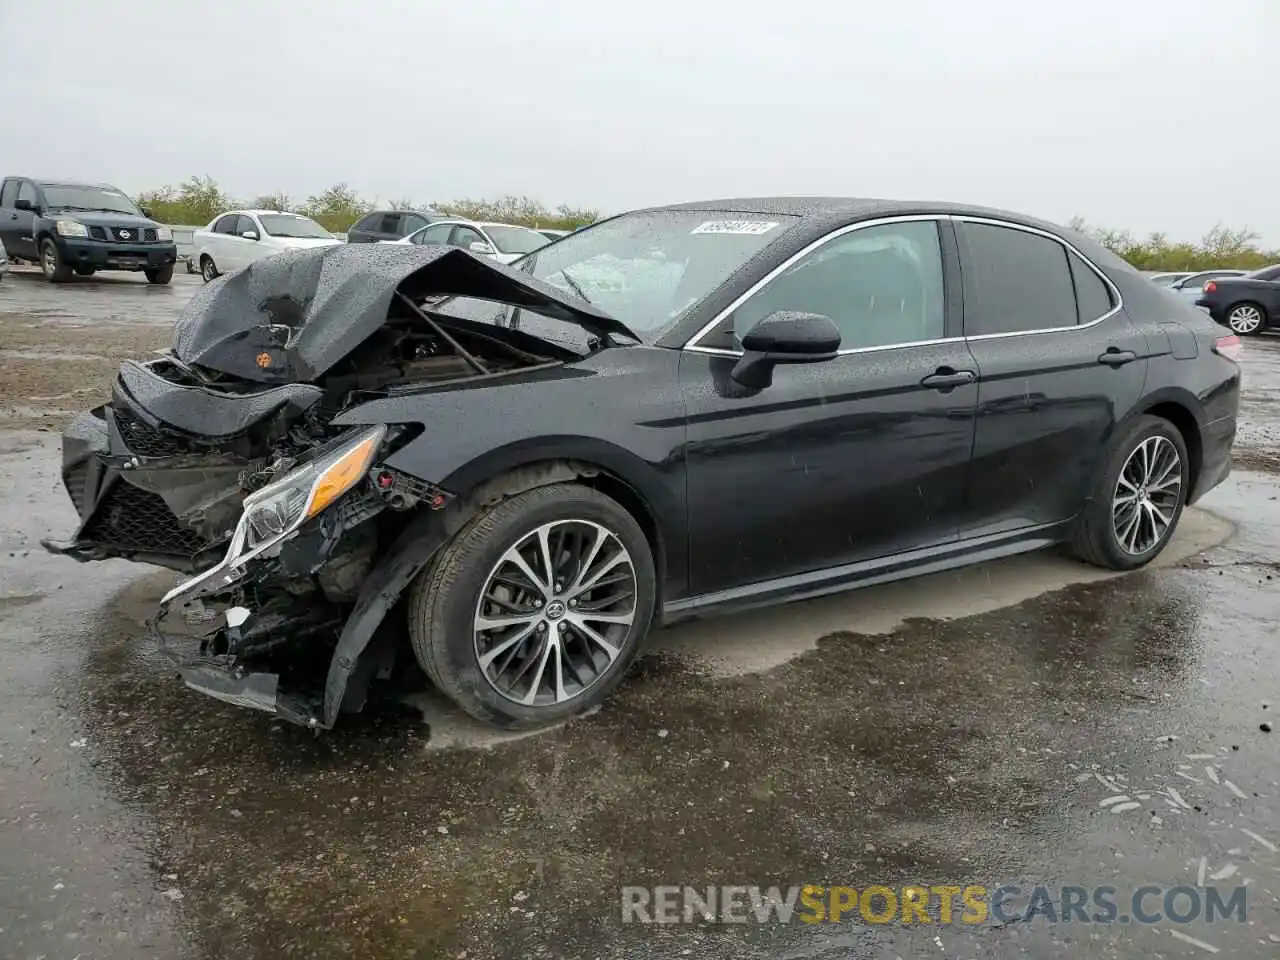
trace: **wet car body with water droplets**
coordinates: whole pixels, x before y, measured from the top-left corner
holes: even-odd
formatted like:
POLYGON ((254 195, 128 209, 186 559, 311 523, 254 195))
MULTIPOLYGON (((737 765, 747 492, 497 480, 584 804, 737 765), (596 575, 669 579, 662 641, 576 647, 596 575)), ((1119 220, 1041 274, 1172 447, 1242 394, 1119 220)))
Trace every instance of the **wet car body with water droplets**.
POLYGON ((64 481, 82 519, 74 537, 45 546, 84 561, 118 555, 194 574, 163 598, 157 631, 192 688, 326 729, 409 649, 431 681, 473 716, 507 727, 556 722, 600 702, 618 682, 652 625, 707 613, 806 597, 1068 541, 1085 560, 1121 570, 1143 565, 1163 549, 1183 507, 1227 476, 1239 394, 1238 345, 1199 311, 1157 290, 1105 250, 1047 224, 980 208, 873 201, 780 199, 713 202, 629 213, 577 232, 509 267, 446 248, 369 245, 280 254, 213 283, 187 305, 168 356, 122 366, 109 403, 77 418, 64 434, 64 481))

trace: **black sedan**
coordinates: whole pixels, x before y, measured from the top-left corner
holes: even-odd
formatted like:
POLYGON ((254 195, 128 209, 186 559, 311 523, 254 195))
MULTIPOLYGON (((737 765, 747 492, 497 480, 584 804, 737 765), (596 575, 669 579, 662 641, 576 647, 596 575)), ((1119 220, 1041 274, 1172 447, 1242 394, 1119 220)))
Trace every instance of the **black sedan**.
POLYGON ((1204 285, 1196 304, 1207 308, 1213 319, 1227 326, 1238 335, 1249 336, 1280 324, 1280 265, 1273 265, 1239 277, 1212 279, 1204 285))
POLYGON ((715 612, 814 596, 1067 542, 1083 560, 1119 571, 1143 566, 1164 549, 1184 508, 1228 475, 1239 395, 1238 340, 1092 242, 1023 216, 964 206, 832 199, 760 199, 709 202, 633 212, 590 226, 508 267, 454 248, 374 245, 340 246, 269 257, 200 291, 179 321, 170 356, 122 366, 110 402, 78 417, 64 434, 64 483, 82 518, 72 537, 45 546, 83 561, 124 556, 191 574, 164 598, 155 630, 190 687, 321 729, 363 703, 369 678, 392 674, 399 653, 411 651, 431 681, 473 716, 505 726, 548 724, 605 699, 656 625, 715 612))

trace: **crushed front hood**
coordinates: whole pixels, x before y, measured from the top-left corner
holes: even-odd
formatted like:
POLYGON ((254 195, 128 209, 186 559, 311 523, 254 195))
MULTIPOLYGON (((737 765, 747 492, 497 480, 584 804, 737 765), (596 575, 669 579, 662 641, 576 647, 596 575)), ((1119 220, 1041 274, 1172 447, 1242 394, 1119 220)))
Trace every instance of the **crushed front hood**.
POLYGON ((414 300, 430 295, 448 295, 507 303, 576 324, 597 335, 619 335, 639 340, 624 324, 586 303, 521 271, 457 248, 387 244, 342 244, 273 255, 205 286, 186 306, 175 327, 173 350, 179 360, 256 383, 313 382, 383 326, 397 291, 414 300))

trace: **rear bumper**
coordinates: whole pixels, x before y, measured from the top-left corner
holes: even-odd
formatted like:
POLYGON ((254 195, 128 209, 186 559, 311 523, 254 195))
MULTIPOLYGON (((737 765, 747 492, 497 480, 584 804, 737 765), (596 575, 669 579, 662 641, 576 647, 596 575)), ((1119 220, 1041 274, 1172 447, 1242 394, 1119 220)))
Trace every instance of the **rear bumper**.
POLYGON ((151 243, 131 244, 75 238, 56 238, 55 242, 65 263, 72 266, 90 266, 96 269, 142 270, 158 269, 177 261, 177 246, 172 243, 151 243))

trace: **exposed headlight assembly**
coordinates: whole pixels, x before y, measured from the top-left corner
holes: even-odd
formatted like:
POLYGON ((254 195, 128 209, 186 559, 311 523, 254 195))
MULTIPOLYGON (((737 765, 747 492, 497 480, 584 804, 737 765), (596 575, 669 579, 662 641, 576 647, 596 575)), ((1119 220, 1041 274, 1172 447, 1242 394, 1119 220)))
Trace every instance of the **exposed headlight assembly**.
POLYGON ((162 607, 177 599, 189 600, 216 593, 240 579, 248 562, 272 550, 289 538, 307 521, 319 514, 352 488, 367 472, 386 434, 386 427, 381 425, 364 431, 337 449, 297 469, 246 497, 241 515, 224 558, 219 564, 174 588, 161 601, 162 607))
POLYGON ((167 226, 159 225, 155 228, 157 242, 167 242, 172 241, 173 237, 171 229, 167 226))
POLYGON ((55 222, 55 230, 59 235, 67 237, 88 237, 88 232, 87 227, 78 221, 70 219, 57 219, 55 222))

